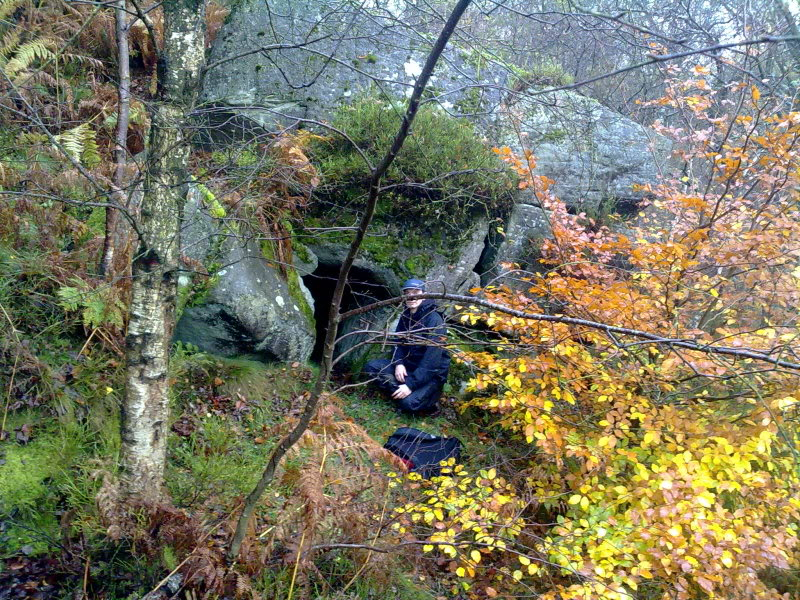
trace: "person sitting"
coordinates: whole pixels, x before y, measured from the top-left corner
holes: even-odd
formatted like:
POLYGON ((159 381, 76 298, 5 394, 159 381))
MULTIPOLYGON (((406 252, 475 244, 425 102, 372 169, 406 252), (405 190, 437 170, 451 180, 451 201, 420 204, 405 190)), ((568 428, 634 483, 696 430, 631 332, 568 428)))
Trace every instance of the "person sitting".
POLYGON ((413 414, 428 414, 436 412, 443 387, 447 377, 450 359, 448 351, 444 347, 446 332, 443 317, 432 300, 416 297, 425 292, 425 283, 418 279, 409 279, 402 286, 406 306, 397 325, 396 333, 404 337, 395 347, 391 359, 375 359, 368 362, 363 370, 381 390, 388 393, 396 401, 398 410, 413 414))

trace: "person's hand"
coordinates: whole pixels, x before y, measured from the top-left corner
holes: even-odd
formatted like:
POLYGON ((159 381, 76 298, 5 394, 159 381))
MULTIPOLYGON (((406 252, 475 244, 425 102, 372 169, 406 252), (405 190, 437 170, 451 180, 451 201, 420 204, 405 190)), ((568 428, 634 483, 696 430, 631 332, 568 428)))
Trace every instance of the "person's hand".
POLYGON ((412 392, 410 388, 404 384, 398 387, 392 395, 392 399, 393 398, 397 400, 403 399, 410 395, 412 392))
POLYGON ((401 383, 404 383, 407 375, 407 370, 403 364, 398 364, 395 368, 394 374, 396 379, 401 383))

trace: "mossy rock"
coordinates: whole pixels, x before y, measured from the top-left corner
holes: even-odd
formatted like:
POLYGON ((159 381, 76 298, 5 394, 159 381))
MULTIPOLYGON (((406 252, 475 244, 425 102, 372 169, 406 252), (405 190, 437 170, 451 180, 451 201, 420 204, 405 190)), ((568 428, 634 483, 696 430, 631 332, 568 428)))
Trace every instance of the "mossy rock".
POLYGON ((204 351, 224 356, 255 355, 267 360, 307 360, 313 348, 316 335, 313 310, 297 272, 288 265, 285 276, 274 262, 275 254, 270 241, 261 246, 243 236, 228 239, 223 246, 220 263, 225 266, 217 272, 218 282, 201 305, 186 308, 176 328, 175 340, 193 344, 204 351))

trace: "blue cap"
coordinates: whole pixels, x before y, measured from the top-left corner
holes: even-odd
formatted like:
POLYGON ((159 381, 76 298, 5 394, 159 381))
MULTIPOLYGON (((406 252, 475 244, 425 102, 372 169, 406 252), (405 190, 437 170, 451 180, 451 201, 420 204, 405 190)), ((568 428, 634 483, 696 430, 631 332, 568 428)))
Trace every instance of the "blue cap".
POLYGON ((402 286, 402 290, 414 289, 419 290, 425 292, 425 282, 418 279, 412 278, 405 281, 402 286))

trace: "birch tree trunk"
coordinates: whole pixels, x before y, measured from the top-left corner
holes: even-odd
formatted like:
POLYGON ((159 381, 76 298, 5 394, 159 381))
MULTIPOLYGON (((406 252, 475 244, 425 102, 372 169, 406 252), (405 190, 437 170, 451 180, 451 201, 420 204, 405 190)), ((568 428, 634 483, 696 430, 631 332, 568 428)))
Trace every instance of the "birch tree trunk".
POLYGON ((189 128, 184 128, 184 121, 195 99, 204 60, 204 0, 165 0, 164 5, 164 48, 159 60, 159 93, 153 105, 140 224, 141 235, 132 268, 132 296, 126 344, 126 387, 122 410, 122 440, 121 455, 122 481, 127 496, 149 501, 162 500, 169 414, 168 385, 169 349, 175 322, 180 219, 186 192, 189 128))
MULTIPOLYGON (((117 122, 114 153, 115 167, 113 180, 115 188, 114 193, 117 198, 117 202, 122 206, 127 206, 127 194, 124 190, 124 175, 127 158, 127 139, 130 111, 130 79, 129 22, 127 11, 127 0, 117 0, 115 7, 115 29, 117 46, 118 66, 118 89, 117 122)), ((117 229, 119 220, 119 212, 109 207, 106 210, 105 233, 103 251, 100 266, 100 273, 107 276, 113 273, 113 267, 118 239, 117 229)))

